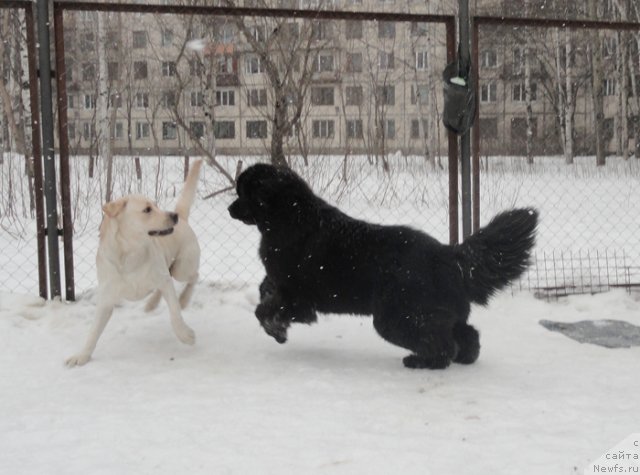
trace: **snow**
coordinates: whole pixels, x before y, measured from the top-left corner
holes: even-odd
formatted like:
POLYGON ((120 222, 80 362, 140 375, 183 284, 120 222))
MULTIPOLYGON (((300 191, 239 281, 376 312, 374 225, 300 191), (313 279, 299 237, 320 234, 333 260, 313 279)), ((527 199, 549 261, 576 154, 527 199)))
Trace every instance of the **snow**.
POLYGON ((87 367, 67 369, 62 360, 81 347, 93 317, 95 301, 93 290, 82 293, 76 303, 44 302, 29 295, 0 292, 0 380, 0 474, 179 474, 466 474, 579 474, 589 463, 639 428, 640 348, 613 350, 576 342, 560 334, 545 330, 537 321, 547 319, 565 322, 614 318, 640 325, 640 296, 620 290, 592 296, 574 296, 556 301, 537 300, 527 293, 502 292, 488 307, 474 307, 471 322, 480 330, 482 349, 479 361, 470 366, 453 365, 445 371, 407 370, 400 361, 407 352, 378 338, 369 318, 327 315, 317 325, 292 327, 288 343, 280 346, 264 333, 252 313, 257 300, 257 286, 223 288, 204 282, 197 287, 192 304, 183 314, 198 336, 194 348, 181 345, 171 331, 166 306, 144 315, 142 302, 124 303, 115 313, 87 367))
MULTIPOLYGON (((203 250, 201 280, 184 318, 198 336, 194 348, 180 344, 171 329, 165 305, 145 315, 142 302, 125 303, 115 311, 88 366, 68 370, 62 361, 81 348, 95 314, 95 256, 103 180, 101 166, 96 169, 98 180, 87 180, 86 159, 73 161, 74 249, 77 303, 43 302, 37 298, 34 221, 23 208, 2 218, 0 265, 0 404, 0 474, 325 474, 576 474, 640 427, 640 348, 610 349, 578 342, 540 326, 539 320, 570 322, 616 319, 640 326, 640 294, 621 291, 544 301, 525 293, 503 292, 486 307, 475 307, 470 321, 481 331, 481 358, 472 366, 453 365, 445 371, 407 370, 400 361, 408 352, 379 339, 369 318, 327 315, 317 325, 293 327, 284 346, 264 334, 253 314, 263 270, 257 255, 258 231, 228 218, 227 207, 233 198, 233 191, 195 204, 191 218, 203 250)), ((535 252, 562 258, 562 250, 621 249, 636 269, 640 253, 637 230, 628 222, 640 212, 639 161, 612 160, 601 170, 584 159, 569 167, 552 158, 538 159, 533 167, 523 165, 522 157, 483 159, 481 222, 510 206, 536 206, 543 216, 535 252)), ((387 176, 361 156, 344 163, 340 157, 311 160, 309 166, 295 165, 318 193, 352 215, 375 222, 410 224, 444 241, 448 238, 447 170, 427 167, 421 157, 393 156, 394 172, 387 176)), ((137 183, 130 158, 116 159, 115 196, 141 191, 169 209, 181 187, 183 156, 141 159, 145 182, 137 183)), ((199 197, 228 186, 213 169, 204 169, 199 186, 199 197)), ((6 159, 3 177, 20 176, 20 161, 6 159)), ((237 158, 220 159, 227 170, 235 170, 237 158)), ((15 205, 28 206, 25 198, 15 205)))

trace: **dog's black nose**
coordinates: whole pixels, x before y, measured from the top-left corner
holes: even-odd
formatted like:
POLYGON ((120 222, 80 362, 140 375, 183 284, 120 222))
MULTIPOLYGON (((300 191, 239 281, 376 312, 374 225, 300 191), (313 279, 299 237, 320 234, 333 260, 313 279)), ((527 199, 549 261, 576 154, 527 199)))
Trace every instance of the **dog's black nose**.
POLYGON ((176 224, 177 224, 179 218, 177 213, 170 213, 170 216, 175 225, 176 224))

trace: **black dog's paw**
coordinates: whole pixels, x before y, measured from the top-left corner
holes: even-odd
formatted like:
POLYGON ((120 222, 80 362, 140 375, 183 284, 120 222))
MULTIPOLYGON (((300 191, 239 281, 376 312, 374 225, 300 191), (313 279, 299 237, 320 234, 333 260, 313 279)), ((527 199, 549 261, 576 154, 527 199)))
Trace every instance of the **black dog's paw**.
POLYGON ((444 356, 440 358, 427 357, 421 356, 414 354, 412 354, 403 358, 403 363, 405 367, 413 369, 445 369, 450 365, 451 361, 448 356, 444 356))
POLYGON ((260 322, 263 328, 268 335, 272 337, 280 344, 284 344, 287 340, 287 333, 288 325, 275 319, 267 319, 260 322))
POLYGON ((274 338, 278 343, 282 344, 287 341, 287 330, 290 322, 281 320, 280 312, 272 305, 260 304, 256 308, 255 315, 266 333, 274 338))

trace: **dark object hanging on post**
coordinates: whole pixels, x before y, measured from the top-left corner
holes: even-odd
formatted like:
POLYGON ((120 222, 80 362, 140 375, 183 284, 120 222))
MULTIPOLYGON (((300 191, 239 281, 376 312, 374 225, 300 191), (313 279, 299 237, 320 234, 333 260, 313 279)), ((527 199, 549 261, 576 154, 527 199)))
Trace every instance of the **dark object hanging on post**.
POLYGON ((476 114, 476 102, 475 89, 470 72, 470 58, 461 58, 459 53, 459 59, 447 65, 444 70, 443 75, 444 84, 443 88, 444 96, 444 104, 443 121, 445 126, 451 131, 459 135, 466 133, 472 126, 475 120, 476 114))

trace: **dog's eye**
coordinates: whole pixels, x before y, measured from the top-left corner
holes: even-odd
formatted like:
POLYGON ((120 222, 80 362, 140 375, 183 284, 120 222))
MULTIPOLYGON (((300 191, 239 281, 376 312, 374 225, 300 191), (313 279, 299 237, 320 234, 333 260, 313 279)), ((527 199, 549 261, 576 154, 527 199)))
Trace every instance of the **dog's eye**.
POLYGON ((143 211, 145 213, 151 213, 152 209, 151 206, 146 207, 143 211))

